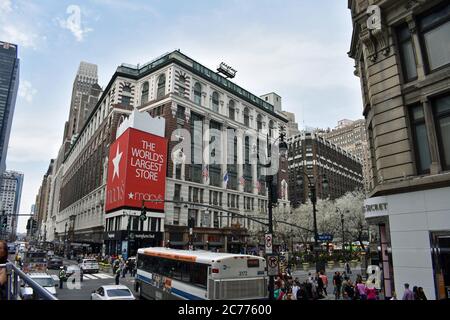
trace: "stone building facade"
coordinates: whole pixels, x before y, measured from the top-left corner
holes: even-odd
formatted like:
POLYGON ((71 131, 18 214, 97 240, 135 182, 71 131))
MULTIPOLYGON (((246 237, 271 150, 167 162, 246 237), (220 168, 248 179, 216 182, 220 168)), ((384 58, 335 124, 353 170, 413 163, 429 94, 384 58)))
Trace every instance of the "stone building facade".
POLYGON ((333 143, 359 158, 363 166, 364 190, 368 193, 370 189, 370 174, 371 172, 369 162, 369 152, 366 128, 364 119, 353 121, 345 119, 338 122, 338 125, 333 129, 322 134, 323 137, 333 143))
POLYGON ((366 217, 369 222, 379 226, 381 242, 380 258, 385 295, 389 297, 394 289, 398 296, 402 296, 404 283, 423 287, 426 295, 432 299, 448 298, 448 290, 450 283, 448 264, 449 259, 450 211, 449 195, 450 191, 450 49, 450 6, 448 1, 405 1, 380 1, 352 0, 348 2, 353 22, 353 35, 349 55, 355 62, 355 74, 360 78, 364 105, 363 109, 368 135, 372 183, 369 197, 366 202, 366 217), (384 208, 377 211, 370 208, 384 208))
POLYGON ((325 139, 316 133, 303 131, 301 134, 288 138, 289 152, 288 156, 289 170, 289 185, 292 186, 289 190, 289 199, 293 207, 297 207, 309 200, 308 177, 312 183, 316 182, 317 198, 322 199, 326 198, 335 199, 340 197, 348 192, 363 188, 362 165, 357 157, 338 146, 325 139), (325 178, 328 183, 328 188, 323 183, 325 178))

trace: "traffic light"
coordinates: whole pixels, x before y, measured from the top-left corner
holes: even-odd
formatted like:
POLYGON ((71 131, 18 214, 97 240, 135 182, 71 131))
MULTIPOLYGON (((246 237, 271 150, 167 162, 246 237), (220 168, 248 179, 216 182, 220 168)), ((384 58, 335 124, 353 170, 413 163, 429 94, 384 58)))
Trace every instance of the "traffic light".
POLYGON ((33 222, 32 221, 33 225, 33 229, 37 229, 38 228, 38 224, 36 220, 32 220, 33 222))
POLYGON ((146 221, 147 217, 146 214, 146 210, 145 205, 143 208, 142 206, 141 214, 139 218, 141 221, 146 221))

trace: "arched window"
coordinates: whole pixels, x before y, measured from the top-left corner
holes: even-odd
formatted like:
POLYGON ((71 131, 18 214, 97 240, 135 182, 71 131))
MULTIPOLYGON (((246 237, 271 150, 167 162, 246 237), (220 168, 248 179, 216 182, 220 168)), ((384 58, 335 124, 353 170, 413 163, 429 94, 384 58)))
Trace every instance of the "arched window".
POLYGON ((217 92, 213 92, 212 97, 212 109, 213 111, 218 113, 219 111, 219 94, 217 92))
POLYGON ((122 92, 131 93, 131 87, 129 85, 125 85, 122 89, 122 92))
POLYGON ((244 125, 248 127, 250 126, 249 111, 250 110, 246 107, 244 110, 244 125))
POLYGON ((230 100, 229 103, 229 117, 231 120, 235 120, 235 102, 232 100, 230 100))
POLYGON ((145 82, 142 87, 141 96, 141 104, 146 104, 144 103, 148 102, 149 90, 149 83, 147 82, 145 82))
POLYGON ((202 87, 200 83, 198 82, 196 82, 194 86, 194 101, 196 104, 201 105, 201 101, 202 87))
POLYGON ((162 98, 165 94, 166 78, 165 74, 163 74, 159 77, 158 81, 157 90, 157 99, 158 99, 162 98))
POLYGON ((257 117, 257 128, 258 132, 262 130, 262 117, 259 113, 257 117))

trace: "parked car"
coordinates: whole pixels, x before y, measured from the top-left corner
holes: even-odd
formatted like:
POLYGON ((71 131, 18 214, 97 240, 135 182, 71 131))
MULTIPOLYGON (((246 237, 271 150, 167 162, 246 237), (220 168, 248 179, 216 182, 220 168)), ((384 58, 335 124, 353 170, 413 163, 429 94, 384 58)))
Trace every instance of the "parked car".
POLYGON ((99 265, 96 259, 83 259, 79 266, 83 271, 85 273, 98 273, 99 269, 99 265))
POLYGON ((137 300, 132 293, 129 288, 123 285, 105 285, 92 292, 91 296, 91 300, 137 300))
MULTIPOLYGON (((28 275, 30 276, 30 278, 46 289, 48 291, 55 296, 57 295, 56 292, 56 288, 57 284, 54 280, 49 274, 45 273, 32 273, 28 275)), ((27 284, 23 283, 23 284, 20 289, 20 297, 24 300, 26 300, 35 299, 34 292, 33 288, 32 288, 27 284)))
POLYGON ((51 258, 47 263, 47 268, 50 269, 59 269, 62 265, 63 267, 63 260, 58 258, 51 258))

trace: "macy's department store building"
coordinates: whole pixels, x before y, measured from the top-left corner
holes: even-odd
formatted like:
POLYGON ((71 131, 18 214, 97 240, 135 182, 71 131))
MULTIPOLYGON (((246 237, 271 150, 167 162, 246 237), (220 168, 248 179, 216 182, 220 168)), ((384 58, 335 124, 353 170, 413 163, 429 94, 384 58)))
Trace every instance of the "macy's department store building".
POLYGON ((415 286, 422 287, 428 299, 445 299, 450 297, 450 187, 369 198, 365 202, 365 216, 370 225, 379 225, 381 254, 380 268, 382 269, 385 297, 391 297, 394 290, 399 300, 403 296, 405 282, 409 284, 411 289, 415 286))

